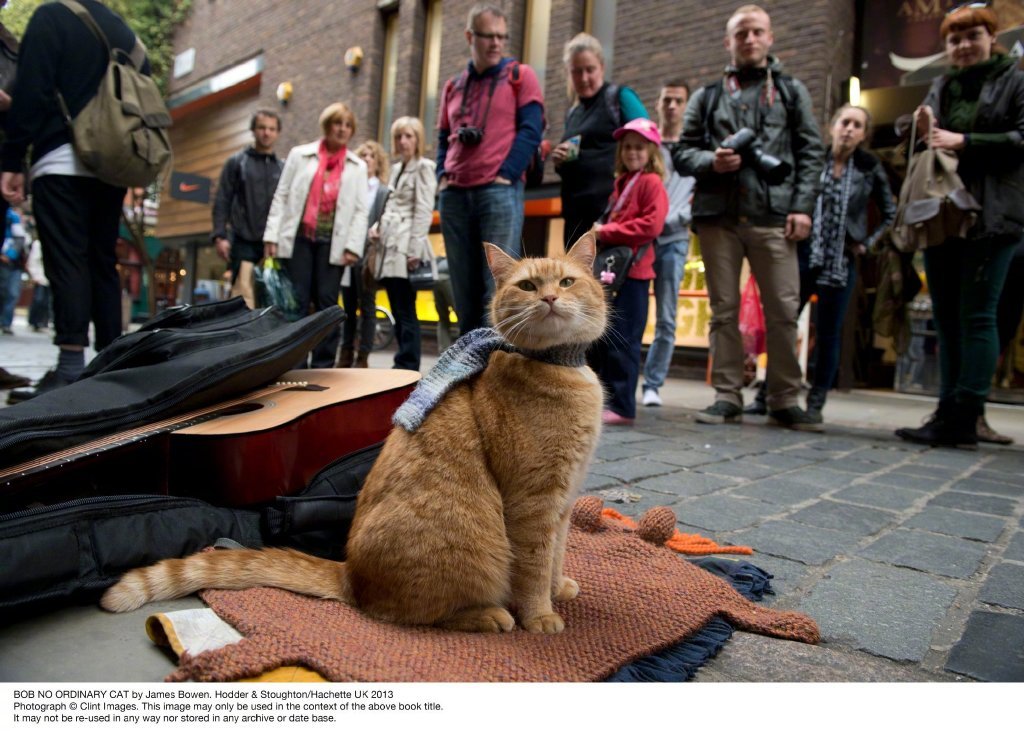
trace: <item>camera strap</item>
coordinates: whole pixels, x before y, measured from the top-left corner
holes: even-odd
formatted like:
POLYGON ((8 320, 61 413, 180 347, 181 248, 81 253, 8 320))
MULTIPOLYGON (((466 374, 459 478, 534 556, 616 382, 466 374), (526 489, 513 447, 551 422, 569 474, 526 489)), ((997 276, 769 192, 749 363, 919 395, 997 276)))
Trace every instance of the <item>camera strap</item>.
MULTIPOLYGON (((474 126, 484 130, 495 90, 501 75, 501 69, 492 76, 488 92, 487 101, 482 118, 478 118, 474 126)), ((468 97, 470 82, 472 78, 468 70, 465 73, 465 82, 462 88, 462 98, 459 111, 460 120, 465 120, 469 115, 468 97)))

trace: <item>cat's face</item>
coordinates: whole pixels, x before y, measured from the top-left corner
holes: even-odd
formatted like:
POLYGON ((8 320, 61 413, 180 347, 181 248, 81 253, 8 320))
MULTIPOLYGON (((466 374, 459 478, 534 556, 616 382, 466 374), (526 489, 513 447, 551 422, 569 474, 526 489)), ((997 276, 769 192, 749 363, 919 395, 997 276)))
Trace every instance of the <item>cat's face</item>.
POLYGON ((588 233, 576 242, 568 253, 552 258, 525 258, 518 261, 510 257, 497 246, 486 244, 487 259, 496 282, 496 291, 491 306, 492 324, 509 342, 520 348, 538 350, 560 345, 590 343, 600 338, 606 326, 606 303, 603 290, 591 272, 596 248, 594 237, 588 233))

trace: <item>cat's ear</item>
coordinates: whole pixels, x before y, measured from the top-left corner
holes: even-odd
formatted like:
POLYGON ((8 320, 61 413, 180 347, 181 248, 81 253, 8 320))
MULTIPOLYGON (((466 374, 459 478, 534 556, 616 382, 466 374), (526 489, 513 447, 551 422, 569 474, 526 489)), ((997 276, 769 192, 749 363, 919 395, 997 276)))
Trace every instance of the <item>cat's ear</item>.
POLYGON ((578 262, 585 270, 591 271, 596 254, 596 238, 593 229, 585 234, 576 241, 567 253, 568 257, 578 262))
POLYGON ((504 281, 517 263, 518 262, 497 245, 488 242, 484 242, 485 255, 490 269, 494 278, 497 282, 504 281))

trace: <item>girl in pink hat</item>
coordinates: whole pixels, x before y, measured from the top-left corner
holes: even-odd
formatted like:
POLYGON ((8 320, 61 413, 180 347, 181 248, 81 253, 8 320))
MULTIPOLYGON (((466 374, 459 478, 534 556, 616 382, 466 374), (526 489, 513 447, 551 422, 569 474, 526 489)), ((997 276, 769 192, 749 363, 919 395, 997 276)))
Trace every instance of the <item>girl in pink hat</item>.
POLYGON ((637 118, 615 131, 614 136, 618 141, 615 167, 616 179, 606 210, 593 229, 598 241, 598 260, 602 260, 601 249, 624 245, 632 248, 634 260, 610 305, 608 330, 592 351, 591 364, 606 389, 607 399, 602 421, 609 425, 632 425, 636 410, 636 394, 641 362, 641 341, 648 315, 648 291, 654 275, 654 239, 662 231, 668 210, 668 200, 664 185, 665 169, 659 147, 661 140, 657 126, 650 119, 637 118))

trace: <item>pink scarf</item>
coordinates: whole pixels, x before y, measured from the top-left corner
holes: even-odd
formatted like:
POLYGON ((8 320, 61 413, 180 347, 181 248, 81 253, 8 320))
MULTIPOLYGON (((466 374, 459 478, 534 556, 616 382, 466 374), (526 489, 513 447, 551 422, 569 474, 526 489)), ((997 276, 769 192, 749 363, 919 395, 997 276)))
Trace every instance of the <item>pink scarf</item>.
POLYGON ((319 215, 329 215, 336 205, 340 187, 344 160, 348 149, 344 145, 336 153, 330 153, 327 148, 325 142, 321 140, 318 152, 319 164, 311 185, 302 220, 303 229, 308 232, 315 232, 319 215))

